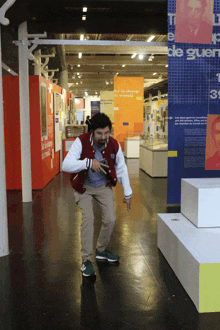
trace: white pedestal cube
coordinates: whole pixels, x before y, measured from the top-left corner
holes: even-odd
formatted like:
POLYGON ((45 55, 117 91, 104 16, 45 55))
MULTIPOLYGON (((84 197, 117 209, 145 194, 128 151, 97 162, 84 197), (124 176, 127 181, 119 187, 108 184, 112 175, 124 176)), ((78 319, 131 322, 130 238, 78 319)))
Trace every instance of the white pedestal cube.
POLYGON ((139 137, 135 137, 137 138, 125 138, 124 151, 124 156, 127 158, 139 158, 139 149, 140 141, 139 137))
POLYGON ((181 213, 186 217, 193 223, 198 227, 220 227, 220 178, 202 178, 198 179, 181 179, 181 213))
POLYGON ((158 247, 161 251, 173 270, 200 313, 216 312, 220 312, 220 228, 213 228, 209 229, 197 228, 180 213, 175 213, 173 214, 158 214, 157 222, 158 228, 158 247), (177 221, 173 219, 179 219, 177 221))
POLYGON ((142 169, 148 174, 152 177, 167 177, 168 153, 166 150, 151 150, 147 148, 144 146, 140 145, 140 168, 142 169))

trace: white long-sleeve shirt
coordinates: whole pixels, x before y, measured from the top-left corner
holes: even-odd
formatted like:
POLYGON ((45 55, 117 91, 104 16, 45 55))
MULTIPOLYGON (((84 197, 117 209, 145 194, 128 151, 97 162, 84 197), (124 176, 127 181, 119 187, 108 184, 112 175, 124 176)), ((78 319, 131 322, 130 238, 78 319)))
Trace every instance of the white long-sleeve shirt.
MULTIPOLYGON (((84 170, 86 170, 92 167, 92 161, 91 161, 87 158, 83 159, 85 160, 80 160, 82 152, 82 144, 80 139, 76 138, 63 162, 62 167, 62 168, 64 172, 75 173, 80 172, 84 170)), ((122 186, 123 188, 125 198, 130 198, 132 191, 130 184, 127 167, 121 147, 119 143, 118 142, 119 148, 116 157, 115 168, 118 181, 122 186)))

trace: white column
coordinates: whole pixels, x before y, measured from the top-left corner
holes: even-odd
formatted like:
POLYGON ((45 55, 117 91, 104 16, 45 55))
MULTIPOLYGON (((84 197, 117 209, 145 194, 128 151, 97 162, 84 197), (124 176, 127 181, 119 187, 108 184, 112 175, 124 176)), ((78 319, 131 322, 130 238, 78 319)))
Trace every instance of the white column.
POLYGON ((19 25, 18 31, 19 49, 19 79, 20 101, 20 119, 21 141, 21 154, 22 176, 22 202, 32 202, 32 189, 31 166, 30 139, 30 126, 29 103, 29 65, 28 61, 27 26, 27 22, 23 22, 23 23, 19 25))
POLYGON ((35 51, 34 55, 37 59, 38 60, 38 64, 36 63, 34 63, 34 75, 38 75, 41 76, 41 49, 40 49, 36 51, 35 51))
POLYGON ((68 91, 69 91, 68 80, 68 72, 66 68, 64 71, 63 69, 60 73, 59 80, 59 86, 60 86, 68 91))
POLYGON ((2 59, 1 36, 1 23, 0 25, 0 257, 4 256, 9 254, 8 239, 8 229, 7 212, 6 181, 5 176, 6 178, 5 169, 5 159, 4 136, 4 128, 3 105, 3 99, 2 76, 2 59))

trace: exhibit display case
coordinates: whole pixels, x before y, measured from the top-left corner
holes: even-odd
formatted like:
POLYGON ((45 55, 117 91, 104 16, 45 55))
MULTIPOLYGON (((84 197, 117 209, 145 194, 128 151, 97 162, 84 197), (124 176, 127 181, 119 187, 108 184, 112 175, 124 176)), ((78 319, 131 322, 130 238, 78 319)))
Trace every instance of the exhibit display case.
POLYGON ((128 131, 127 136, 124 140, 124 156, 127 158, 139 158, 139 149, 140 141, 139 132, 129 132, 128 131))
POLYGON ((140 135, 141 143, 142 146, 148 149, 153 151, 154 150, 161 151, 159 150, 167 151, 168 149, 168 139, 166 138, 160 138, 162 137, 154 138, 147 135, 140 135))
POLYGON ((74 126, 66 126, 66 137, 67 139, 74 138, 78 137, 78 136, 87 132, 87 125, 76 125, 74 126))
POLYGON ((140 161, 139 165, 142 170, 143 170, 152 177, 167 177, 167 167, 168 159, 167 161, 168 153, 168 143, 167 138, 153 138, 147 135, 141 135, 140 138, 140 161))

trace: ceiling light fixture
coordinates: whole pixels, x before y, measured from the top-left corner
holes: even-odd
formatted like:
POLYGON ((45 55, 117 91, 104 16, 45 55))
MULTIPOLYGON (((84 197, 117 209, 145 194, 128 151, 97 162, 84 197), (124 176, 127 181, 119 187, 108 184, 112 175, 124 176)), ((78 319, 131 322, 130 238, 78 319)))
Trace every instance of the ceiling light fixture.
POLYGON ((125 64, 123 64, 122 67, 125 67, 125 64))
POLYGON ((80 35, 80 40, 84 40, 84 35, 80 35))
POLYGON ((109 83, 107 80, 106 82, 107 86, 109 83))
POLYGON ((82 20, 86 20, 86 15, 83 15, 82 18, 82 20))
POLYGON ((78 76, 80 73, 77 73, 78 76))
POLYGON ((87 7, 83 7, 83 12, 87 12, 87 7))
POLYGON ((147 42, 149 42, 153 40, 155 36, 153 35, 147 39, 147 42))
POLYGON ((79 64, 76 66, 80 67, 80 64, 79 64))
POLYGON ((149 56, 148 61, 152 61, 154 60, 150 57, 149 56))
POLYGON ((78 85, 78 82, 75 84, 78 85))
POLYGON ((165 67, 168 67, 168 65, 165 65, 165 67))
POLYGON ((134 53, 131 57, 131 58, 135 58, 137 55, 137 53, 134 53))
POLYGON ((158 73, 153 73, 153 75, 156 75, 158 73))
POLYGON ((82 58, 82 53, 79 53, 78 56, 78 58, 82 58))
POLYGON ((139 54, 138 58, 139 56, 139 59, 143 59, 144 55, 143 54, 139 54))

